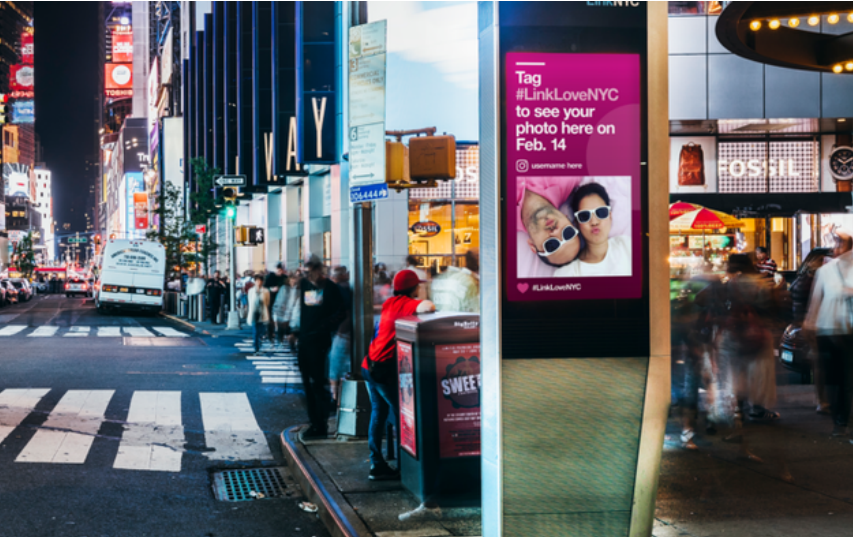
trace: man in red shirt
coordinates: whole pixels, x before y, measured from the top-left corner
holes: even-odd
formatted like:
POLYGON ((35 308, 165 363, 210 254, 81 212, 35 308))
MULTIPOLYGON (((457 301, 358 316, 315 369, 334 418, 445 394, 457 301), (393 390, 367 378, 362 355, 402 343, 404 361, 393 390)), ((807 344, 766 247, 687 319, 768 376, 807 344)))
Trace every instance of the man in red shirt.
POLYGON ((392 412, 395 425, 399 432, 399 405, 397 360, 396 351, 396 321, 401 318, 418 313, 435 312, 435 306, 431 301, 415 299, 421 282, 413 270, 401 270, 395 277, 393 282, 394 296, 385 301, 382 310, 377 334, 370 346, 368 356, 363 360, 362 367, 363 377, 367 382, 372 408, 368 435, 371 463, 370 480, 391 480, 400 478, 399 471, 390 467, 382 456, 381 447, 384 426, 388 418, 389 412, 392 412))

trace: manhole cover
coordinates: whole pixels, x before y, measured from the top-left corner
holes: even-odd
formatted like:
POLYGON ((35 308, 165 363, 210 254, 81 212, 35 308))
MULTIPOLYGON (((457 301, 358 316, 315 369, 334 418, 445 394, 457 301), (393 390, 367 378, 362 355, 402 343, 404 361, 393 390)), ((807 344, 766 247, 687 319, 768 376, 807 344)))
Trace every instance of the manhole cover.
POLYGON ((217 500, 233 502, 284 497, 291 496, 286 479, 286 470, 282 467, 264 468, 220 471, 213 474, 213 484, 214 494, 217 500))

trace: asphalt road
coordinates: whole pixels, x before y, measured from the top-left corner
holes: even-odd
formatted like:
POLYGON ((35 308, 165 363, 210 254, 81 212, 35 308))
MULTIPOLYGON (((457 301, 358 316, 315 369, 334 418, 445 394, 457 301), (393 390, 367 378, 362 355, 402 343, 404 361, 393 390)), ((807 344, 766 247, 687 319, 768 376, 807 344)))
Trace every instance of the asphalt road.
POLYGON ((298 509, 300 490, 290 489, 290 497, 236 502, 218 501, 213 493, 214 474, 220 470, 285 467, 278 436, 284 428, 307 421, 298 391, 286 385, 264 382, 255 365, 234 345, 243 338, 190 335, 185 327, 155 316, 107 316, 98 314, 90 300, 51 295, 0 309, 0 525, 0 537, 59 536, 78 537, 157 536, 244 537, 329 535, 316 516, 298 509))

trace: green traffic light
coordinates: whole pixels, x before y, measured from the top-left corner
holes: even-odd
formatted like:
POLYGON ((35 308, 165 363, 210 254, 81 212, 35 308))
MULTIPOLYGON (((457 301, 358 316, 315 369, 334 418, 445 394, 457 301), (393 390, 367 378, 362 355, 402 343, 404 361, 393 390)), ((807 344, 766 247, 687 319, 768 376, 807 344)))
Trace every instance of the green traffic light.
POLYGON ((226 209, 226 217, 229 219, 234 219, 236 215, 236 208, 233 206, 228 206, 226 209))

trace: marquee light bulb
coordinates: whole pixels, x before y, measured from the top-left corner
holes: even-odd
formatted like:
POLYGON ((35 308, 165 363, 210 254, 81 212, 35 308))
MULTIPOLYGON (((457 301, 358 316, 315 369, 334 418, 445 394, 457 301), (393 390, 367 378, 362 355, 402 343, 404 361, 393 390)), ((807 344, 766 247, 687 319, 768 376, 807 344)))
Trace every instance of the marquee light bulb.
POLYGON ((853 71, 853 61, 848 61, 845 65, 845 69, 848 71, 853 71))
POLYGON ((761 25, 761 21, 755 20, 750 23, 750 28, 754 31, 756 31, 760 29, 762 24, 761 25))
POLYGON ((853 13, 849 13, 851 14, 848 14, 847 19, 848 22, 853 23, 853 13))
POLYGON ((811 26, 816 26, 818 25, 820 21, 820 17, 815 15, 809 17, 807 23, 811 26))
POLYGON ((773 19, 771 20, 770 20, 768 25, 770 29, 774 30, 779 28, 781 23, 780 23, 779 19, 773 19))
POLYGON ((838 14, 832 13, 834 14, 830 14, 827 18, 827 21, 831 24, 836 24, 839 20, 840 18, 838 14))
POLYGON ((832 69, 834 73, 841 73, 843 69, 842 65, 840 64, 836 64, 832 69))
MULTIPOLYGON (((800 22, 798 18, 790 18, 788 21, 788 26, 792 28, 795 28, 799 26, 800 22)), ((853 14, 850 15, 853 16, 853 14)))

